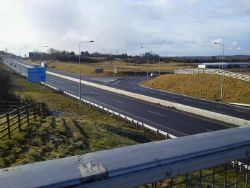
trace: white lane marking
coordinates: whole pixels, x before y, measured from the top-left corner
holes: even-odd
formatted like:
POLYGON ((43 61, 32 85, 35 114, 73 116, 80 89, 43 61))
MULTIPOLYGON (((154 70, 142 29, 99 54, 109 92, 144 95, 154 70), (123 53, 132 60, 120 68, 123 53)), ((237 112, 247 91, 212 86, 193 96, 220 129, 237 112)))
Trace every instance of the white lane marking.
POLYGON ((151 111, 148 111, 148 112, 159 116, 164 117, 165 115, 155 112, 151 111))
POLYGON ((95 100, 95 99, 84 96, 84 98, 89 99, 89 101, 94 101, 98 104, 103 104, 101 105, 106 106, 110 108, 111 110, 112 108, 117 110, 118 113, 119 111, 125 113, 129 114, 132 117, 144 120, 145 121, 151 123, 151 125, 156 125, 160 127, 162 127, 162 129, 165 129, 173 131, 180 134, 184 136, 186 136, 188 135, 184 133, 171 128, 166 126, 164 126, 158 123, 151 121, 140 116, 137 116, 133 114, 128 112, 115 107, 111 106, 100 101, 95 100))
POLYGON ((177 99, 179 98, 175 96, 174 96, 170 96, 177 99))
POLYGON ((192 102, 193 101, 189 99, 185 99, 183 100, 190 101, 192 102))
MULTIPOLYGON (((134 96, 135 94, 134 93, 110 87, 86 81, 83 81, 82 85, 83 84, 93 87, 105 90, 111 92, 122 94, 128 97, 132 97, 131 96, 136 99, 142 99, 138 97, 147 97, 143 95, 141 96, 134 96)), ((232 119, 232 117, 234 121, 229 123, 240 125, 246 125, 249 121, 247 120, 231 116, 223 113, 223 114, 213 111, 212 111, 214 114, 222 116, 222 118, 219 118, 219 120, 225 122, 230 122, 226 119, 227 117, 232 119)), ((79 83, 79 79, 74 78, 55 73, 48 71, 45 72, 50 75, 62 78, 79 83)), ((180 109, 184 111, 185 112, 191 112, 187 110, 182 108, 181 108, 182 106, 187 107, 197 110, 200 108, 191 107, 186 105, 178 104, 180 103, 175 103, 168 101, 164 101, 169 103, 171 104, 164 104, 166 107, 170 105, 177 105, 177 104, 181 106, 175 109, 180 109)), ((207 117, 214 119, 216 119, 211 115, 204 115, 204 112, 202 115, 202 116, 207 117)), ((203 112, 208 111, 208 112, 210 111, 202 109, 203 112)), ((195 113, 193 114, 200 115, 200 113, 199 113, 195 113)), ((24 65, 23 66, 29 67, 31 66, 24 65)), ((145 101, 149 101, 147 99, 143 99, 145 101)), ((231 127, 229 126, 223 124, 224 126, 231 127)), ((209 121, 210 120, 204 119, 203 120, 209 121)), ((140 95, 141 94, 137 94, 135 95, 140 95)), ((155 99, 157 98, 152 98, 155 99)), ((161 99, 156 99, 159 100, 161 99)), ((188 115, 191 116, 193 115, 188 115)), ((203 118, 199 118, 201 119, 203 118)))
POLYGON ((124 102, 114 99, 110 99, 114 101, 122 104, 124 102))
MULTIPOLYGON (((97 95, 97 93, 95 92, 87 92, 88 94, 97 95)), ((76 87, 77 87, 77 86, 76 85, 76 87)))
POLYGON ((239 112, 245 113, 245 111, 237 109, 235 110, 239 112))
POLYGON ((202 104, 206 104, 207 106, 207 103, 199 101, 198 103, 202 104))
POLYGON ((227 107, 216 105, 216 107, 224 109, 227 109, 227 107))

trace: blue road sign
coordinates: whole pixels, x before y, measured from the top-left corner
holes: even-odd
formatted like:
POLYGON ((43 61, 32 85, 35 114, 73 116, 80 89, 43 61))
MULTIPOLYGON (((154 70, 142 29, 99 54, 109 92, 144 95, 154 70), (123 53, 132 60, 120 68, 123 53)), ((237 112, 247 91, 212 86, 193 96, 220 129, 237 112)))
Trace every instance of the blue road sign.
POLYGON ((28 68, 28 82, 36 83, 45 82, 46 80, 46 69, 44 68, 38 67, 34 67, 36 68, 28 68))

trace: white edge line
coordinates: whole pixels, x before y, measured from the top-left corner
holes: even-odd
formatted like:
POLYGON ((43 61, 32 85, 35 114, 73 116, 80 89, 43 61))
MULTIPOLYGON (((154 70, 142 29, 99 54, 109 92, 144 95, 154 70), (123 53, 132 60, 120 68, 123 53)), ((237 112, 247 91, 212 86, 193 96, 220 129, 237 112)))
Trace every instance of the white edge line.
MULTIPOLYGON (((159 134, 161 134, 167 137, 168 138, 177 138, 177 137, 173 135, 163 131, 155 128, 147 124, 145 124, 141 122, 124 115, 117 112, 111 110, 99 105, 84 99, 81 99, 83 103, 89 104, 107 112, 113 115, 115 115, 124 119, 135 124, 140 125, 155 132, 159 134)), ((42 82, 41 84, 42 84, 48 87, 57 91, 59 91, 59 89, 55 87, 48 84, 42 82)), ((63 91, 64 94, 77 99, 79 100, 79 97, 65 91, 63 91)))

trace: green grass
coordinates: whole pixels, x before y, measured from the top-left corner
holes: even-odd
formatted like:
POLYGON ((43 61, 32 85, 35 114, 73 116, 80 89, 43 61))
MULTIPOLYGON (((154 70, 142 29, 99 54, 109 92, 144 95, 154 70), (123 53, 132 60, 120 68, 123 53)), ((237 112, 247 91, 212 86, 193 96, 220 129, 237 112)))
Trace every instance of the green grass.
POLYGON ((21 78, 16 78, 16 82, 21 88, 21 96, 25 101, 25 99, 37 101, 45 103, 54 114, 48 117, 40 118, 37 122, 33 121, 29 126, 26 126, 26 130, 21 132, 16 131, 13 135, 13 139, 10 140, 6 137, 0 141, 0 168, 11 166, 52 159, 81 154, 101 150, 119 147, 165 139, 166 138, 143 128, 135 128, 135 126, 126 121, 84 105, 80 109, 78 106, 78 101, 54 92, 40 85, 27 83, 25 79, 21 78))
MULTIPOLYGON (((46 118, 42 118, 38 121, 30 123, 32 124, 27 126, 25 131, 19 132, 15 132, 12 139, 10 140, 6 138, 1 141, 0 149, 1 153, 0 162, 0 167, 4 167, 52 159, 81 154, 102 150, 147 142, 155 140, 152 136, 146 136, 146 130, 136 130, 131 126, 118 127, 117 125, 103 122, 97 122, 85 119, 77 116, 64 116, 66 115, 58 117, 52 116, 46 118)), ((152 134, 148 132, 149 135, 152 134)))

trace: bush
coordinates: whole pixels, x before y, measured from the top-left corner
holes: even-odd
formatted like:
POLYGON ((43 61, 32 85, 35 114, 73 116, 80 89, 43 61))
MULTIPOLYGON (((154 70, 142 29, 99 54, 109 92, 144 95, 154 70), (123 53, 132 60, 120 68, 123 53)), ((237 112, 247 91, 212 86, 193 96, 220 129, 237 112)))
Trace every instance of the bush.
MULTIPOLYGON (((11 75, 7 69, 3 67, 4 66, 0 64, 0 73, 1 71, 0 78, 0 101, 9 101, 15 99, 14 92, 14 86, 13 81, 11 77, 11 75)), ((1 64, 1 59, 0 62, 1 64)))

